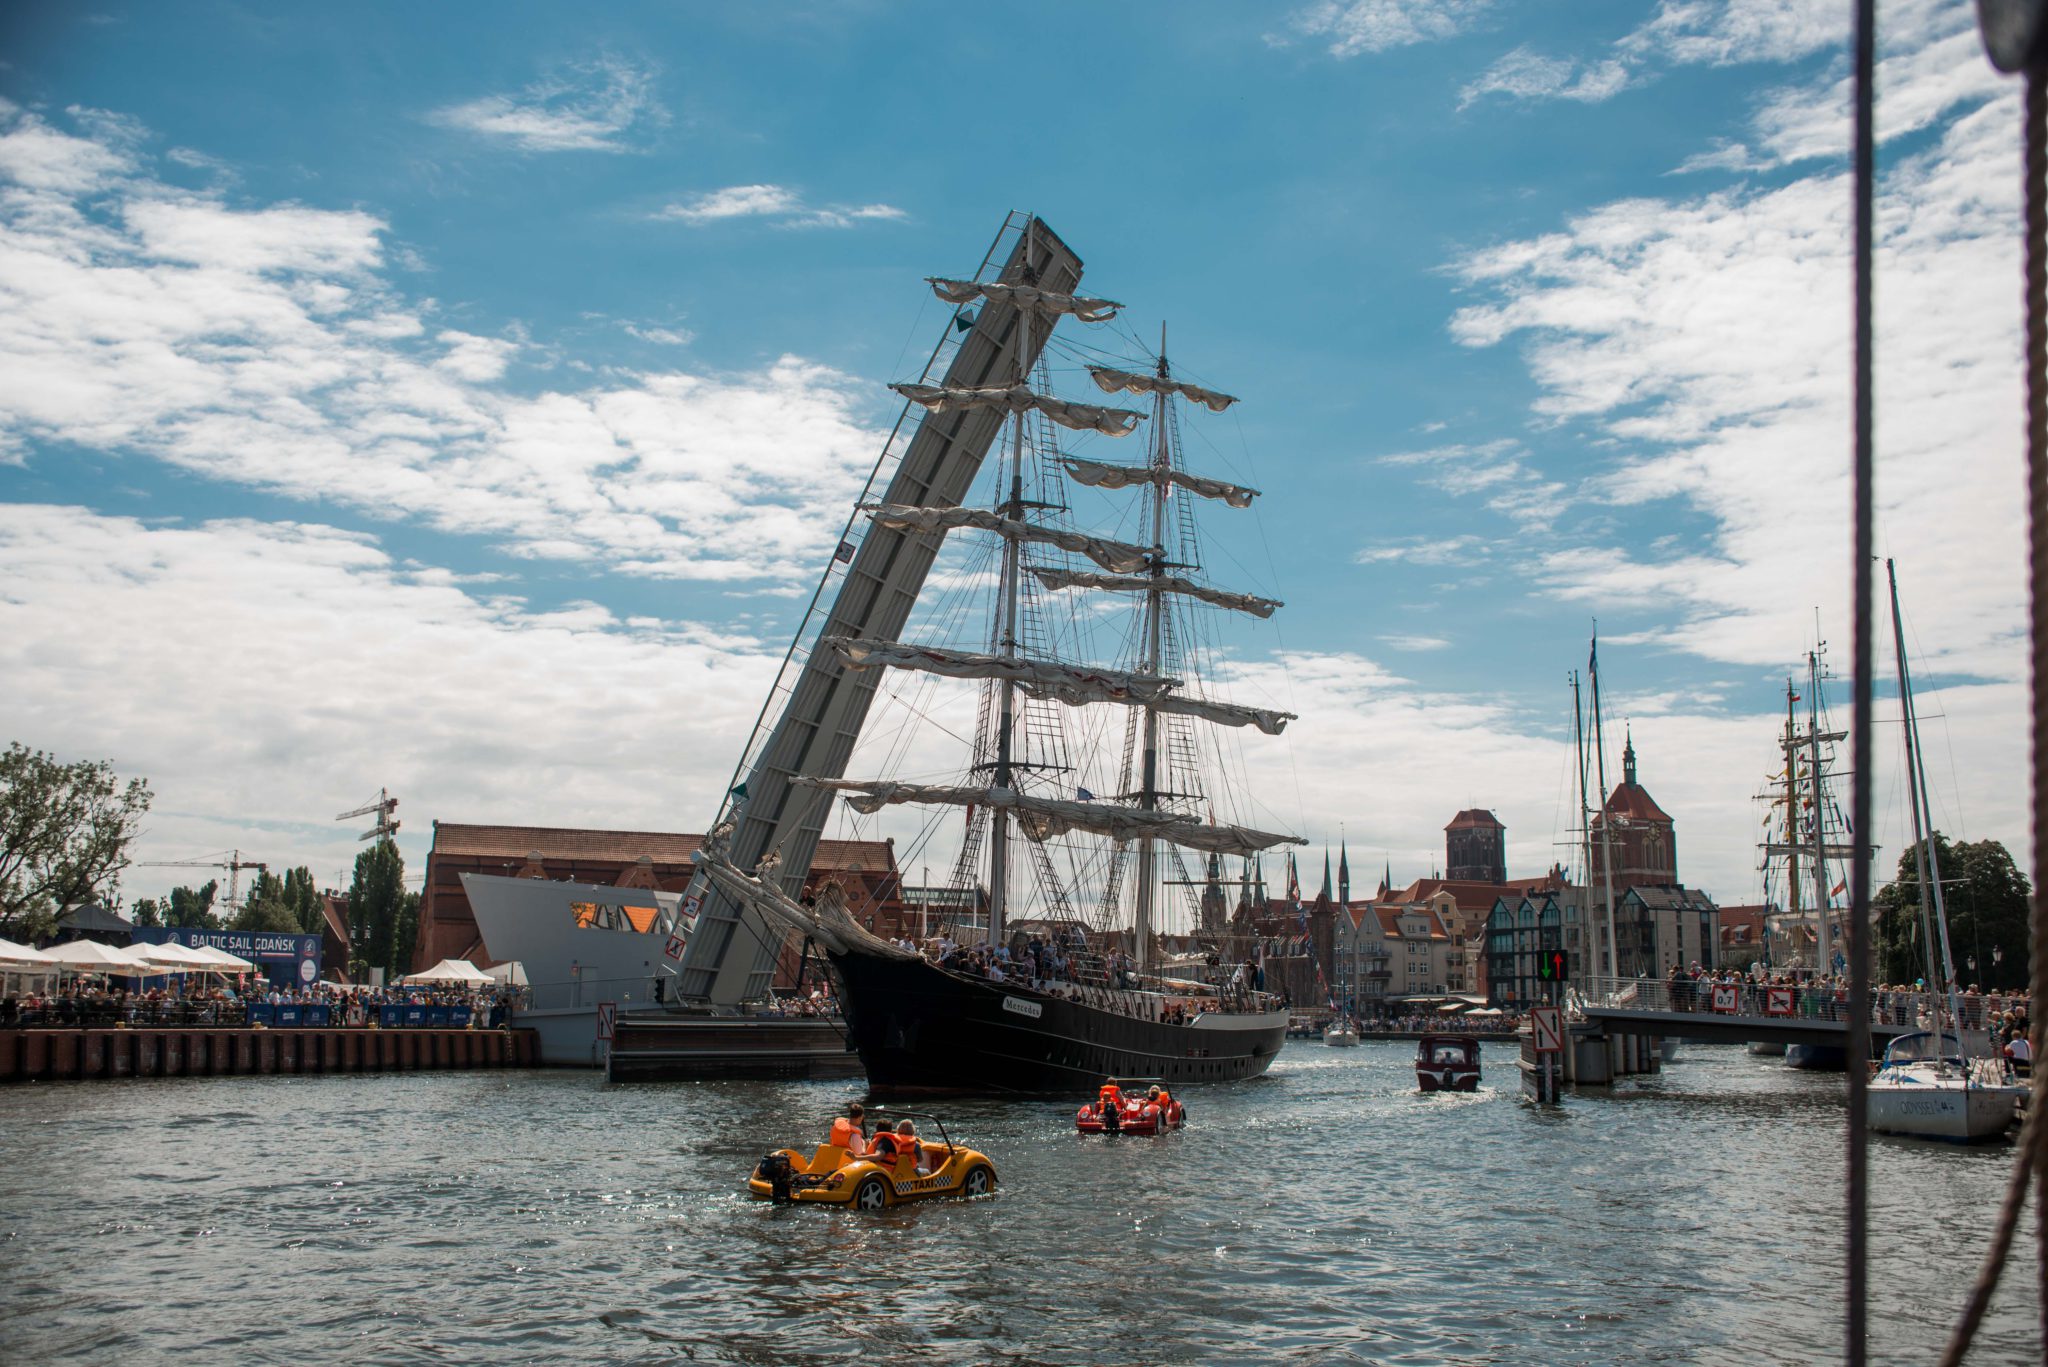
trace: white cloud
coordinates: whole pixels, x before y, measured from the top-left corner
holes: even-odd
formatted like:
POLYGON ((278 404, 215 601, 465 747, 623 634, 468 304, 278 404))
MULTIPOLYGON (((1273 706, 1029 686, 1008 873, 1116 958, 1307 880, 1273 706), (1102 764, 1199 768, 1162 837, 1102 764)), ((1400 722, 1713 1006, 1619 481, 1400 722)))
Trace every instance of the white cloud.
MULTIPOLYGON (((782 647, 681 622, 622 622, 595 604, 537 613, 513 598, 474 598, 444 572, 396 564, 373 540, 319 525, 230 521, 168 527, 66 507, 0 504, 0 669, 8 678, 10 733, 65 755, 113 758, 122 773, 149 776, 159 797, 136 855, 151 859, 234 845, 274 862, 308 862, 324 881, 354 858, 356 825, 331 822, 332 814, 387 784, 405 800, 402 844, 416 873, 432 833, 429 819, 698 830, 712 813, 779 659, 782 647)), ((126 881, 130 894, 160 890, 191 870, 134 871, 126 881)))
POLYGON ((1440 650, 1448 647, 1452 643, 1446 638, 1437 636, 1392 634, 1379 636, 1379 640, 1393 649, 1406 652, 1424 652, 1440 650))
POLYGON ((27 130, 44 151, 22 160, 30 175, 0 192, 0 453, 57 462, 64 443, 158 460, 215 479, 302 499, 330 499, 373 515, 496 538, 522 556, 601 562, 624 573, 731 580, 813 573, 883 436, 861 420, 863 398, 846 376, 792 356, 739 376, 667 371, 612 375, 584 390, 535 392, 512 381, 525 346, 517 334, 493 337, 437 325, 432 304, 405 298, 386 278, 385 224, 368 212, 292 205, 245 207, 168 187, 120 155, 17 115, 0 123, 0 143, 27 130))
POLYGON ((639 127, 664 123, 668 118, 655 93, 655 70, 610 57, 570 66, 530 85, 518 95, 494 95, 433 110, 426 117, 431 123, 513 143, 522 150, 540 152, 579 150, 620 151, 628 146, 625 136, 639 127))
MULTIPOLYGON (((1675 605, 1679 620, 1640 638, 1712 660, 1767 667, 1796 656, 1812 632, 1813 610, 1844 639, 1848 577, 1849 184, 1838 166, 1776 187, 1606 204, 1544 237, 1501 244, 1462 261, 1463 278, 1486 298, 1456 315, 1452 334, 1473 347, 1518 339, 1541 393, 1535 411, 1578 447, 1576 497, 1633 511, 1612 530, 1591 529, 1547 552, 1535 567, 1534 586, 1562 600, 1599 606, 1675 605), (1711 529, 1682 557, 1652 547, 1642 527, 1697 517, 1711 529)), ((1983 57, 1943 23, 1919 28, 1920 47, 1900 46, 1890 96, 1935 132, 1926 146, 1887 160, 1879 205, 1877 392, 1881 545, 1900 555, 1908 599, 1931 613, 1921 668, 2012 681, 2025 667, 2013 637, 2023 620, 2021 502, 2014 496, 2019 406, 2014 95, 1984 101, 1983 57), (1953 113, 1965 88, 1976 107, 1953 113)), ((1483 460, 1454 478, 1479 489, 1494 469, 1483 460)), ((1543 461, 1514 456, 1533 478, 1543 461)))
POLYGON ((1360 549, 1353 558, 1358 564, 1400 563, 1423 565, 1441 565, 1468 562, 1485 558, 1491 549, 1484 539, 1474 534, 1465 533, 1446 537, 1415 536, 1388 541, 1360 549))
POLYGON ((865 221, 895 221, 907 218, 905 210, 881 203, 858 206, 808 206, 796 191, 779 185, 759 184, 728 187, 703 193, 662 207, 652 217, 699 226, 748 217, 771 220, 776 226, 798 228, 820 227, 843 228, 865 221))
MULTIPOLYGON (((1657 14, 1619 42, 1616 49, 1634 59, 1656 58, 1675 64, 1725 65, 1754 62, 1789 62, 1821 50, 1841 49, 1849 39, 1848 7, 1833 0, 1662 0, 1657 14)), ((1888 6, 1883 22, 1891 24, 1896 6, 1888 6)))
POLYGON ((1340 59, 1454 37, 1471 25, 1492 6, 1492 0, 1325 0, 1298 11, 1290 17, 1290 27, 1300 35, 1328 42, 1327 52, 1340 59))
POLYGON ((1460 92, 1461 109, 1490 94, 1525 100, 1555 98, 1591 103, 1604 101, 1630 85, 1630 71, 1622 61, 1611 59, 1585 64, 1576 59, 1544 57, 1525 46, 1511 50, 1460 92))
POLYGON ((1426 450, 1400 453, 1384 457, 1384 464, 1419 468, 1422 482, 1454 496, 1480 494, 1489 508, 1521 523, 1534 524, 1552 521, 1574 501, 1564 483, 1546 478, 1529 464, 1520 444, 1507 439, 1478 445, 1456 444, 1426 450))

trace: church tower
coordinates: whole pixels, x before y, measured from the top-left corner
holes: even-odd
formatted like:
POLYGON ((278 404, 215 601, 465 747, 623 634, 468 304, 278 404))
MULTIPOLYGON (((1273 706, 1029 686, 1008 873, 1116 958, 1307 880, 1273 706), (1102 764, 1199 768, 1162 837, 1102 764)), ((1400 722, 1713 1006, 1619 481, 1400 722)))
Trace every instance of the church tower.
POLYGON ((1459 813, 1446 828, 1446 859, 1445 878, 1456 881, 1469 881, 1498 884, 1506 882, 1505 847, 1505 829, 1492 812, 1482 809, 1469 809, 1459 813))

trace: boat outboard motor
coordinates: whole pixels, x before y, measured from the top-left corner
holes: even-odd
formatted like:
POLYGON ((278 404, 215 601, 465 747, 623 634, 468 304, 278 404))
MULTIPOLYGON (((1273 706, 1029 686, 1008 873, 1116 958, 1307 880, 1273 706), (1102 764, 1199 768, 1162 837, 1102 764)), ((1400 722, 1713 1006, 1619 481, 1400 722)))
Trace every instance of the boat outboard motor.
POLYGON ((758 1171, 771 1187, 771 1200, 776 1203, 788 1203, 791 1199, 793 1169, 787 1156, 779 1151, 768 1155, 761 1160, 758 1171))

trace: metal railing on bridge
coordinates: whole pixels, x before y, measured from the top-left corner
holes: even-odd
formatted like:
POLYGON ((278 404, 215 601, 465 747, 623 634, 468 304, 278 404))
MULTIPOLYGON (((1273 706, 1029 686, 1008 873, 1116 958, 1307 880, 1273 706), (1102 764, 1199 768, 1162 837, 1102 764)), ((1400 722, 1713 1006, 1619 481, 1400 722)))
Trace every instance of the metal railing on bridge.
MULTIPOLYGON (((1589 979, 1577 1002, 1581 1012, 1621 1010, 1780 1019, 1785 1021, 1846 1022, 1849 1018, 1847 985, 1823 981, 1795 983, 1760 983, 1745 979, 1733 982, 1702 978, 1595 978, 1589 979)), ((1949 1012, 1944 995, 1930 992, 1877 989, 1871 993, 1871 1025, 1900 1029, 1933 1028, 1937 1010, 1945 1021, 1949 1012)), ((1966 993, 1961 1000, 1964 1029, 1984 1029, 2002 1005, 1999 998, 1966 993)))

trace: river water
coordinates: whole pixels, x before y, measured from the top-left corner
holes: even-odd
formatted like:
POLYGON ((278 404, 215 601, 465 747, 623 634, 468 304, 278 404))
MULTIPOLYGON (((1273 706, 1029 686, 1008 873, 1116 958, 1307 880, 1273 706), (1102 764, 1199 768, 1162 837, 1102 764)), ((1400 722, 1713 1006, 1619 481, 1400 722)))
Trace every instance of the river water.
MULTIPOLYGON (((0 1091, 0 1357, 10 1361, 376 1362, 1703 1363, 1742 1367, 1840 1358, 1842 1078, 1789 1071, 1732 1047, 1693 1046, 1658 1078, 1542 1111, 1519 1101, 1511 1046, 1487 1047, 1487 1087, 1472 1098, 1416 1094, 1410 1044, 1291 1044, 1265 1079, 1188 1091, 1190 1128, 1158 1139, 1077 1137, 1065 1102, 971 1100, 936 1107, 955 1137, 992 1155, 1002 1182, 995 1197, 865 1215, 753 1203, 740 1193, 753 1159, 774 1146, 815 1143, 856 1083, 726 1083, 606 1087, 592 1075, 559 1072, 185 1079, 15 1086, 0 1091)), ((2011 1153, 1877 1140, 1872 1153, 1876 1361, 1931 1363, 1981 1252, 2011 1153)), ((2010 1268, 1972 1363, 2031 1361, 2032 1262, 2010 1268)))

